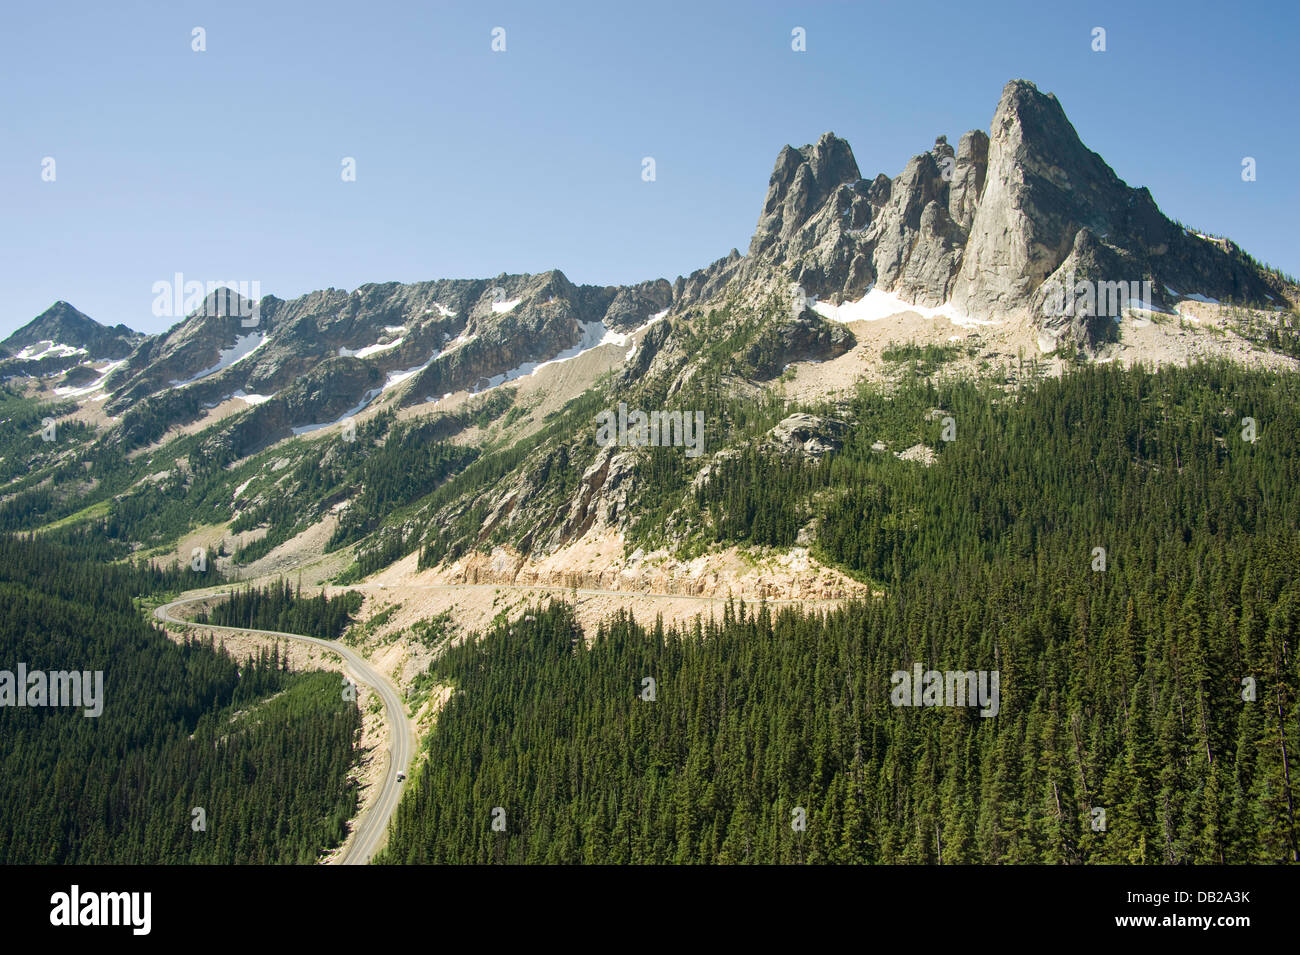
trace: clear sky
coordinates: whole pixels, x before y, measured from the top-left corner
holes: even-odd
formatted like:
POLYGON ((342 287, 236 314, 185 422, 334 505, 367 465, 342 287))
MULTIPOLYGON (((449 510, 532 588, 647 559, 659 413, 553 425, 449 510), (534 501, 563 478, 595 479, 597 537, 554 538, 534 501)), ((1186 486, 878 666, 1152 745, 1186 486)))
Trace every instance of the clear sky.
POLYGON ((152 316, 153 283, 181 271, 187 279, 260 281, 262 293, 288 298, 319 288, 560 269, 575 282, 610 284, 686 274, 749 242, 776 153, 832 130, 850 141, 863 175, 896 174, 939 135, 987 127, 1005 81, 1022 77, 1057 95, 1082 138, 1131 185, 1147 185, 1165 213, 1199 229, 1232 237, 1259 259, 1299 275, 1299 4, 1293 0, 1070 2, 707 2, 481 3, 234 0, 146 2, 7 2, 0 16, 0 335, 6 335, 61 298, 104 323, 160 332, 175 320, 152 316), (1244 156, 1256 158, 1257 181, 1241 181, 1244 156), (341 181, 343 157, 356 160, 356 182, 341 181), (1106 52, 1092 51, 1092 29, 1106 29, 1106 52), (806 30, 806 52, 790 48, 794 27, 806 30), (191 50, 194 27, 206 30, 206 52, 191 50), (655 158, 656 180, 642 181, 642 158, 655 158), (491 50, 494 27, 505 28, 505 52, 491 50), (44 157, 55 158, 55 181, 42 181, 44 157))

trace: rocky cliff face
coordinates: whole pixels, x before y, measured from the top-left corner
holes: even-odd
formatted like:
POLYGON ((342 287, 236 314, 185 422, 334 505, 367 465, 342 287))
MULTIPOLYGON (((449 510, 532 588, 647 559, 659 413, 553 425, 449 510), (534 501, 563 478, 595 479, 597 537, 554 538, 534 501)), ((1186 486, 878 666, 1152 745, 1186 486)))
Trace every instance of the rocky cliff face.
POLYGON ((973 319, 1027 321, 1039 328, 1045 349, 1069 340, 1090 348, 1112 333, 1115 307, 1054 307, 1053 293, 1080 283, 1150 283, 1151 298, 1142 303, 1158 309, 1189 293, 1264 307, 1295 295, 1275 277, 1263 272, 1233 245, 1191 234, 1162 215, 1146 188, 1129 188, 1097 154, 1085 148, 1056 98, 1019 79, 1005 86, 988 134, 975 130, 962 135, 956 150, 941 136, 932 149, 913 158, 897 178, 862 179, 848 144, 828 132, 812 146, 781 149, 747 258, 732 271, 744 283, 774 278, 798 284, 808 294, 838 302, 857 299, 873 287, 895 294, 908 303, 932 307, 947 303, 973 319))

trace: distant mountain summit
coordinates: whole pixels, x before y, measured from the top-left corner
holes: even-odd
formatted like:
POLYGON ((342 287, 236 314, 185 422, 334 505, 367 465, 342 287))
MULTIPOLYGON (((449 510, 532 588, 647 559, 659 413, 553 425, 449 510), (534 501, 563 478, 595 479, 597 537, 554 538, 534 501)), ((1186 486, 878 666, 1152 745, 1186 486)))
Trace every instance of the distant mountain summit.
POLYGON ((36 348, 45 342, 69 350, 82 349, 90 358, 112 360, 124 358, 146 337, 122 324, 109 328, 89 317, 65 301, 58 301, 26 325, 16 331, 0 344, 11 354, 18 355, 26 350, 30 355, 49 350, 36 348))

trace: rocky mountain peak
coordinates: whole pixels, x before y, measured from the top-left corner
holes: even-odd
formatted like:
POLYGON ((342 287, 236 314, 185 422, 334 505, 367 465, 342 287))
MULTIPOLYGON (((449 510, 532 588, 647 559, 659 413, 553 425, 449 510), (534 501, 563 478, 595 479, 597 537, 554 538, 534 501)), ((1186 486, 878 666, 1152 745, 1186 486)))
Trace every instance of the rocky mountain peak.
POLYGON ((70 367, 82 361, 115 360, 126 356, 145 337, 122 324, 109 328, 86 315, 67 302, 60 300, 0 343, 7 354, 13 355, 34 354, 42 372, 62 367, 70 367))
POLYGON ((1113 333, 1117 314, 1057 316, 1042 308, 1048 289, 1082 280, 1132 285, 1149 282, 1153 295, 1144 305, 1161 309, 1169 304, 1166 287, 1221 300, 1260 305, 1290 296, 1233 246, 1190 233, 1165 218, 1147 189, 1128 187, 1099 155, 1085 147, 1057 98, 1023 79, 1005 85, 987 134, 977 129, 963 134, 955 150, 942 134, 930 149, 913 157, 895 179, 879 174, 869 183, 861 179, 849 144, 828 132, 813 145, 780 150, 747 258, 734 272, 741 282, 769 286, 773 281, 798 283, 807 295, 838 302, 857 299, 874 287, 919 306, 948 305, 975 320, 1025 321, 1043 330, 1039 343, 1047 350, 1069 341, 1091 350, 1113 333))
POLYGON ((10 335, 3 343, 5 347, 14 350, 42 341, 50 341, 76 348, 84 348, 100 357, 122 357, 118 355, 98 354, 95 349, 108 345, 111 349, 115 339, 129 339, 137 334, 123 324, 112 328, 105 326, 86 315, 67 302, 60 299, 30 322, 10 335))
POLYGON ((760 254, 776 241, 788 241, 793 234, 840 186, 857 181, 861 177, 849 143, 829 132, 822 135, 816 144, 796 149, 788 145, 780 151, 771 177, 761 216, 750 246, 750 255, 760 254))

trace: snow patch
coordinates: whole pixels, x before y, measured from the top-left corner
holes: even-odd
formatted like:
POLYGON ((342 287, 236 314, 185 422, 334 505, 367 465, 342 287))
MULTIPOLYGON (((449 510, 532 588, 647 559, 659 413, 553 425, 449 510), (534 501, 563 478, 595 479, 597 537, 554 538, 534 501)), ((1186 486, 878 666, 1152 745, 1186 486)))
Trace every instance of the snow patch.
POLYGON ((238 336, 231 347, 220 351, 217 364, 200 372, 192 378, 185 380, 171 380, 171 387, 180 387, 193 383, 234 365, 256 352, 270 337, 262 332, 251 332, 246 335, 238 336))
POLYGON ((619 333, 608 330, 602 321, 583 323, 580 341, 575 345, 563 351, 551 359, 541 362, 526 362, 511 370, 488 378, 489 384, 481 390, 485 391, 521 377, 534 375, 543 368, 571 360, 602 345, 611 344, 621 347, 625 346, 628 339, 637 332, 619 333))
POLYGON ((375 344, 368 346, 362 348, 353 353, 355 357, 362 358, 398 347, 404 342, 405 336, 398 338, 391 342, 384 344, 375 344))
POLYGON ((892 293, 873 287, 857 302, 845 302, 839 306, 819 301, 812 305, 812 309, 826 319, 842 323, 858 321, 875 321, 907 312, 914 312, 925 318, 942 317, 961 327, 973 327, 999 324, 994 321, 983 321, 971 318, 958 311, 949 302, 933 308, 908 303, 892 293))
POLYGON ((89 354, 85 348, 70 346, 57 343, 50 340, 44 340, 25 347, 14 356, 23 360, 37 360, 48 357, 68 357, 79 354, 89 354))
POLYGON ((496 313, 504 313, 509 312, 521 303, 522 299, 515 299, 510 301, 498 302, 493 302, 491 308, 496 313))
POLYGON ((230 397, 242 400, 248 404, 253 406, 258 405, 270 400, 275 395, 265 395, 245 393, 242 389, 238 389, 230 397))
POLYGON ((426 363, 408 369, 390 372, 384 384, 380 392, 389 390, 402 382, 425 370, 438 358, 441 352, 437 352, 426 363))
MULTIPOLYGON (((80 388, 68 386, 56 388, 54 393, 61 396, 76 397, 91 395, 101 390, 107 378, 112 372, 126 363, 126 359, 108 363, 100 372, 100 377, 89 384, 80 388)), ((106 393, 101 397, 95 397, 88 400, 102 400, 107 397, 106 393)))
MULTIPOLYGON (((665 318, 668 313, 668 308, 653 314, 652 314, 648 320, 642 325, 627 335, 628 339, 639 335, 653 325, 665 318)), ((634 342, 629 350, 624 357, 624 362, 630 363, 635 357, 639 349, 640 341, 634 342)))

